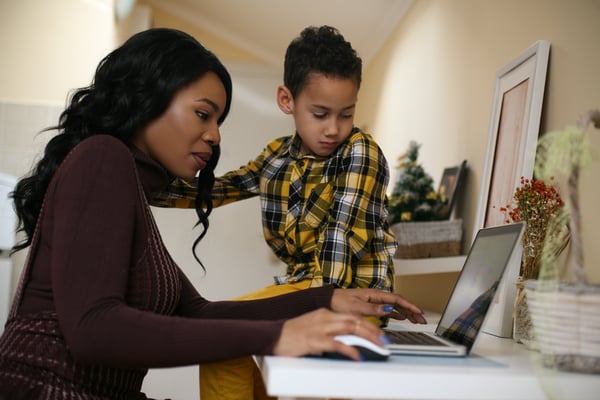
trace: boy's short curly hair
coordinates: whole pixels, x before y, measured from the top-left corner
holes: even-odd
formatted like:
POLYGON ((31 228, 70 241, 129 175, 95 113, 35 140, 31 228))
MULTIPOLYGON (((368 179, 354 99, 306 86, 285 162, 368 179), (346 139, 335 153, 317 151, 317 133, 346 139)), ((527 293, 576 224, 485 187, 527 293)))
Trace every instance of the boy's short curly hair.
POLYGON ((284 84, 295 98, 307 83, 311 73, 321 73, 328 77, 347 78, 354 79, 358 88, 360 88, 362 72, 362 61, 350 44, 337 29, 330 26, 323 26, 317 27, 311 26, 304 29, 299 36, 290 43, 286 52, 284 64, 284 84))

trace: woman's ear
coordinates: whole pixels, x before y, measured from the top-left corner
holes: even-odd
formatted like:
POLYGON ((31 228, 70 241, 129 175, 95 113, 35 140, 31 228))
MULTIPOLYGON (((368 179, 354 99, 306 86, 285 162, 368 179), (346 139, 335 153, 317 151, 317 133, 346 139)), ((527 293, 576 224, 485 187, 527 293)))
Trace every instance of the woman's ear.
POLYGON ((282 85, 277 88, 277 102, 280 109, 286 114, 292 114, 294 107, 294 102, 293 97, 291 93, 287 87, 282 85))

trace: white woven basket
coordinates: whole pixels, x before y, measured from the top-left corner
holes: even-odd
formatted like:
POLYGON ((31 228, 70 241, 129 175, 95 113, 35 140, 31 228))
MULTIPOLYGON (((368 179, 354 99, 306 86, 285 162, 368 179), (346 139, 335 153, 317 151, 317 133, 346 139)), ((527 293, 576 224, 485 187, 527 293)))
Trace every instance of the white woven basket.
POLYGON ((538 281, 528 281, 525 287, 529 311, 533 324, 538 349, 542 353, 545 366, 556 366, 559 370, 564 370, 591 373, 600 373, 600 286, 594 285, 582 285, 561 283, 555 288, 547 287, 538 281))

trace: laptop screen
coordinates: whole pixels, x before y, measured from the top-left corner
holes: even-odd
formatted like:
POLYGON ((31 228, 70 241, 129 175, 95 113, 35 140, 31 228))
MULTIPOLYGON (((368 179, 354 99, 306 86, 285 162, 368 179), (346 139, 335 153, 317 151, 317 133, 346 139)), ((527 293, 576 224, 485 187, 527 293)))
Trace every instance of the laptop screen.
POLYGON ((498 286, 520 235, 523 225, 522 223, 480 229, 476 236, 446 307, 441 317, 440 322, 436 330, 436 334, 463 345, 470 351, 478 332, 481 328, 485 316, 494 298, 498 286))

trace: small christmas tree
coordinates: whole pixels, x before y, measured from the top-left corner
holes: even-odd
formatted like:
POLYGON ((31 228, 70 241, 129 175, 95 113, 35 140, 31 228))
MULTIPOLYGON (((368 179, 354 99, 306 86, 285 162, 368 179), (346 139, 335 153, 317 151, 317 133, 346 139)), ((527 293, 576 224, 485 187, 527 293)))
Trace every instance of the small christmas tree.
POLYGON ((431 177, 418 162, 418 158, 420 145, 414 141, 410 141, 408 152, 399 158, 400 164, 397 168, 400 170, 400 175, 390 197, 389 207, 390 217, 390 223, 406 222, 411 221, 424 221, 441 220, 440 212, 446 200, 433 188, 433 180, 431 177))

